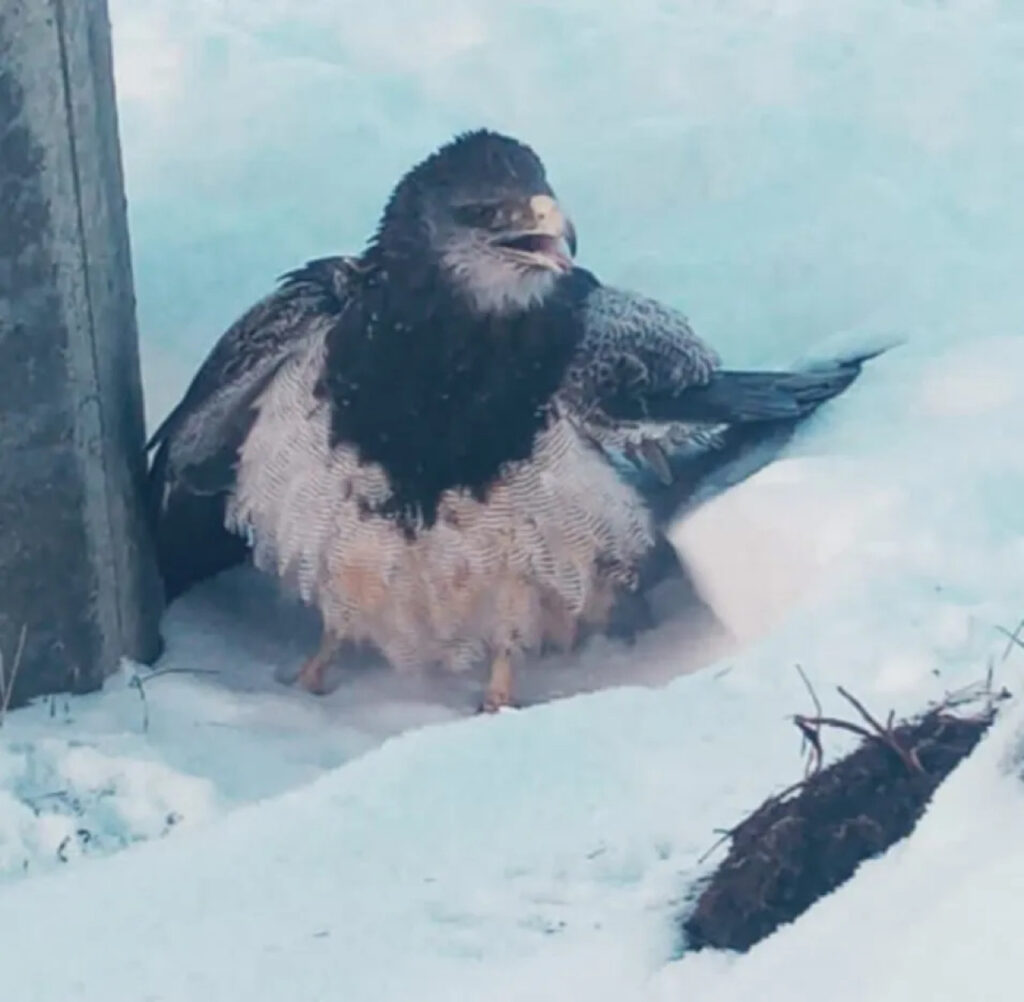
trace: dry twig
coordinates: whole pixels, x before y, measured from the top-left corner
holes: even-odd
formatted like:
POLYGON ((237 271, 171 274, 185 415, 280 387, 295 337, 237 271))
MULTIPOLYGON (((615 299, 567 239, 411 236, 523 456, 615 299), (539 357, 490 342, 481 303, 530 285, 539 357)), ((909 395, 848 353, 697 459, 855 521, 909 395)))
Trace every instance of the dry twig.
POLYGON ((903 748, 895 738, 891 729, 893 714, 889 714, 890 727, 883 727, 856 698, 841 686, 837 690, 853 706, 875 731, 877 736, 897 754, 911 772, 924 772, 923 768, 914 751, 903 748))
MULTIPOLYGON (((795 724, 801 732, 805 743, 809 749, 807 765, 805 769, 805 780, 813 775, 820 769, 823 759, 823 750, 820 739, 820 729, 807 724, 807 718, 797 714, 793 719, 795 724)), ((796 668, 810 696, 815 708, 817 719, 822 718, 823 714, 822 706, 814 688, 801 665, 797 664, 796 668)))
MULTIPOLYGON (((816 711, 814 716, 797 714, 792 718, 809 748, 809 757, 804 777, 768 799, 753 812, 732 828, 717 830, 721 837, 699 858, 698 863, 703 863, 722 844, 763 813, 799 791, 822 770, 824 755, 821 734, 822 727, 830 727, 851 733, 867 741, 877 741, 891 748, 910 773, 924 773, 924 769, 914 749, 905 749, 895 737, 895 713, 890 710, 884 725, 869 712, 864 705, 842 686, 837 687, 840 694, 852 705, 868 726, 834 717, 824 716, 821 703, 808 677, 800 665, 795 665, 797 670, 810 696, 816 711)), ((938 715, 947 710, 988 696, 988 705, 984 715, 990 715, 994 702, 1009 698, 1010 693, 1004 689, 997 693, 992 690, 992 673, 991 665, 985 681, 947 695, 946 699, 928 712, 938 715)), ((1024 621, 1016 632, 1024 632, 1024 621)))
POLYGON ((150 722, 148 702, 145 690, 145 684, 154 679, 162 676, 178 674, 193 675, 214 675, 219 674, 218 669, 182 668, 163 668, 150 672, 144 676, 134 671, 129 681, 129 685, 137 689, 142 704, 143 712, 142 728, 144 733, 148 732, 150 722))
POLYGON ((139 694, 142 707, 142 727, 143 733, 148 733, 150 720, 149 719, 148 701, 143 683, 139 674, 133 674, 129 682, 130 686, 136 688, 139 694))
POLYGON ((947 692, 945 696, 941 702, 932 704, 932 712, 943 713, 980 700, 985 699, 985 706, 980 716, 990 715, 994 708, 995 704, 1011 698, 1011 694, 1007 688, 1003 687, 997 691, 994 687, 994 664, 990 661, 988 667, 985 680, 947 692))
POLYGON ((795 667, 801 678, 814 704, 817 716, 823 716, 823 711, 822 706, 814 688, 805 672, 800 664, 796 664, 795 667))
POLYGON ((0 650, 0 727, 2 727, 13 696, 14 687, 23 658, 27 636, 27 625, 23 623, 11 668, 10 679, 5 681, 5 675, 3 654, 0 650))
POLYGON ((1007 629, 998 625, 996 627, 997 631, 1001 633, 1009 639, 1002 659, 1005 663, 1014 646, 1016 646, 1024 648, 1024 640, 1021 639, 1021 635, 1024 630, 1024 618, 1018 624, 1015 630, 1011 632, 1007 629))

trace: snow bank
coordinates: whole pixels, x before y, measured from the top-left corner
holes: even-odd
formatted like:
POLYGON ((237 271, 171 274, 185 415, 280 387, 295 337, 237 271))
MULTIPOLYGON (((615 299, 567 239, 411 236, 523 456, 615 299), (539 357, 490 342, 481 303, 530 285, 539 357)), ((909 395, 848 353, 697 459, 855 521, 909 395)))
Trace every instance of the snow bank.
POLYGON ((215 813, 214 786, 209 780, 182 775, 136 747, 128 755, 113 754, 88 743, 80 734, 71 740, 48 735, 32 740, 16 740, 0 746, 0 879, 29 875, 59 866, 86 855, 108 853, 138 841, 164 836, 177 826, 201 822, 215 813))
POLYGON ((166 409, 215 335, 281 271, 312 254, 359 247, 396 175, 455 128, 491 123, 534 142, 581 226, 583 260, 605 277, 679 303, 735 365, 784 361, 895 333, 908 343, 881 359, 770 468, 675 529, 708 607, 629 648, 604 643, 528 677, 531 700, 569 696, 493 719, 470 719, 472 680, 402 680, 371 665, 350 665, 335 695, 319 702, 275 683, 316 641, 307 615, 233 574, 170 611, 165 675, 147 682, 145 709, 127 674, 51 719, 44 705, 11 715, 0 738, 0 945, 5 993, 20 1000, 400 1000, 583 998, 597 1002, 771 998, 1012 1000, 1022 869, 1021 710, 1013 709, 943 788, 916 834, 745 957, 679 956, 677 924, 716 834, 800 774, 799 744, 786 715, 809 707, 793 663, 802 664, 831 712, 841 682, 874 709, 910 713, 998 665, 999 681, 1020 693, 1024 662, 997 631, 1024 616, 1022 337, 1024 236, 1013 208, 1022 202, 1022 11, 1009 1, 743 0, 615 4, 357 4, 343 0, 114 0, 119 78, 151 416, 166 409), (79 820, 119 853, 66 866, 52 858, 79 820), (32 807, 57 787, 82 804, 82 815, 32 807), (24 860, 59 872, 13 880, 24 860))
POLYGON ((384 0, 111 0, 150 417, 162 416, 213 339, 283 271, 316 254, 360 249, 399 174, 457 130, 487 124, 511 131, 535 145, 578 225, 582 260, 608 281, 635 287, 683 307, 731 363, 785 362, 808 349, 856 342, 862 335, 899 334, 940 346, 970 335, 1012 335, 1024 301, 1019 275, 1024 233, 1007 207, 1024 203, 1024 138, 1016 96, 1024 87, 1024 8, 1012 0, 724 0, 510 3, 499 0, 384 0))
MULTIPOLYGON (((802 440, 798 477, 767 470, 737 493, 756 512, 758 493, 793 483, 789 504, 765 505, 768 532, 803 528, 804 547, 831 556, 828 576, 750 646, 707 669, 659 686, 630 686, 632 666, 667 677, 681 666, 672 645, 613 656, 619 687, 488 718, 464 718, 468 708, 442 690, 401 690, 391 674, 365 669, 324 703, 266 687, 268 641, 254 619, 232 636, 222 629, 252 582, 218 582, 204 606, 178 610, 171 622, 169 664, 220 669, 221 676, 169 676, 149 682, 150 746, 175 767, 207 775, 233 796, 232 808, 214 821, 54 875, 20 881, 0 891, 6 982, 23 999, 276 1000, 282 998, 367 1000, 484 998, 509 1002, 546 996, 627 1002, 681 997, 782 998, 820 983, 825 997, 960 998, 941 990, 976 978, 977 998, 1005 999, 1014 953, 1000 952, 1021 914, 1014 888, 1024 861, 1016 846, 1024 800, 1020 779, 1021 712, 1015 706, 952 778, 913 837, 745 957, 679 956, 678 920, 697 881, 717 859, 701 860, 716 834, 800 774, 799 743, 786 715, 810 707, 793 663, 802 663, 830 712, 843 712, 832 683, 848 685, 873 709, 908 713, 983 675, 991 657, 1001 682, 1020 692, 1024 660, 995 627, 1014 623, 1024 580, 1020 527, 999 490, 1018 475, 989 429, 1024 432, 1015 400, 997 395, 985 413, 936 414, 933 385, 958 368, 956 350, 932 362, 895 355, 802 440), (832 484, 843 492, 849 513, 819 524, 797 502, 825 495, 832 484), (887 485, 889 503, 843 489, 832 453, 860 471, 853 483, 887 485), (41 974, 38 929, 75 946, 41 974), (892 407, 901 415, 885 436, 865 431, 872 415, 892 407), (954 446, 942 465, 931 462, 939 442, 954 446)), ((728 540, 736 500, 704 513, 708 539, 728 540)), ((1010 344, 977 344, 1013 364, 1023 361, 1010 344)), ((116 689, 86 705, 98 713, 130 694, 116 689)), ((601 649, 583 654, 581 668, 610 655, 601 649)), ((830 736, 831 756, 849 746, 830 736)))

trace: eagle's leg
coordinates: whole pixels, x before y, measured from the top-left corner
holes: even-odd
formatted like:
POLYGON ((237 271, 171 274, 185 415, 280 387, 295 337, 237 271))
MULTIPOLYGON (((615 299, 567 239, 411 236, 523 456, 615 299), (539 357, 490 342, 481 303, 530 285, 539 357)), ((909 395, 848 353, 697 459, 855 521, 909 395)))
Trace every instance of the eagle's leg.
POLYGON ((507 649, 503 649, 493 659, 485 698, 481 708, 482 712, 493 713, 511 705, 513 688, 513 677, 512 652, 507 649))
POLYGON ((482 712, 492 713, 512 705, 514 664, 523 654, 523 625, 540 618, 540 610, 536 605, 540 597, 525 579, 513 578, 500 583, 496 600, 496 607, 501 627, 494 639, 492 649, 494 653, 485 699, 481 708, 482 712))
POLYGON ((307 691, 317 695, 327 695, 330 691, 325 676, 330 665, 341 644, 340 640, 329 630, 324 629, 320 645, 317 651, 302 667, 296 679, 296 684, 307 691))

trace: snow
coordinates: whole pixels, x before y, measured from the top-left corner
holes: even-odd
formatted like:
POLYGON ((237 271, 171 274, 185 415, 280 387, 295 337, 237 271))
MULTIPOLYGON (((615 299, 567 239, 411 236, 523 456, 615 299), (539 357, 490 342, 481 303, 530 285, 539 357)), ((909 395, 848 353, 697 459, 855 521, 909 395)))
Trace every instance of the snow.
POLYGON ((54 735, 52 729, 39 729, 37 738, 15 740, 0 749, 0 877, 6 878, 60 865, 86 854, 109 852, 141 840, 160 837, 181 823, 191 824, 212 816, 216 809, 214 787, 209 781, 175 771, 143 750, 133 749, 131 754, 120 754, 83 742, 80 733, 72 740, 54 735))
POLYGON ((486 125, 509 130, 535 145, 578 228, 582 258, 598 275, 682 306, 731 363, 785 362, 814 346, 845 345, 869 334, 906 335, 940 347, 973 335, 1012 335, 1024 298, 1018 276, 1024 236, 1010 207, 1024 202, 1024 132, 1015 95, 1024 85, 1024 9, 1013 0, 678 0, 507 2, 500 0, 259 0, 111 0, 150 416, 155 421, 168 409, 216 334, 267 289, 275 276, 316 254, 361 248, 397 176, 456 130, 486 125))
MULTIPOLYGON (((665 594, 666 621, 632 647, 608 641, 525 673, 525 709, 486 719, 472 714, 479 677, 402 678, 372 662, 343 665, 338 691, 321 701, 280 684, 317 643, 312 618, 247 572, 233 572, 174 605, 166 619, 167 652, 154 675, 127 664, 100 695, 44 702, 10 715, 0 731, 0 950, 4 992, 21 1002, 336 999, 354 1001, 573 998, 627 1002, 789 1000, 1014 1000, 1019 994, 1015 939, 1024 911, 1024 713, 1016 702, 938 794, 915 833, 747 955, 686 954, 677 921, 722 850, 701 861, 722 829, 801 774, 800 744, 787 716, 810 708, 795 663, 808 673, 828 712, 846 712, 833 687, 842 683, 878 712, 912 713, 995 668, 997 683, 1022 691, 1024 654, 1000 633, 1024 616, 1023 331, 1024 232, 1013 209, 1024 196, 1022 10, 1000 0, 713 0, 502 4, 494 0, 362 5, 345 0, 111 0, 150 417, 161 417, 216 334, 281 271, 321 252, 358 249, 397 174, 455 130, 484 123, 512 130, 538 147, 580 228, 582 259, 604 277, 679 304, 734 365, 785 363, 896 335, 904 339, 794 441, 784 458, 674 527, 673 539, 695 574, 702 601, 665 594)), ((830 735, 832 757, 850 744, 830 735)))

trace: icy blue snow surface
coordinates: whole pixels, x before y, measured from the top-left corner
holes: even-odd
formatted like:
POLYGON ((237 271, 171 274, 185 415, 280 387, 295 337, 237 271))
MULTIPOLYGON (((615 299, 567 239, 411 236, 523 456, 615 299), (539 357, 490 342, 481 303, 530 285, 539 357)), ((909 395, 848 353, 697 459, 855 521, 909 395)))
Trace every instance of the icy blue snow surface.
POLYGON ((1024 654, 997 631, 1019 621, 1024 590, 1024 225, 1024 4, 986 0, 717 0, 529 3, 504 0, 112 0, 149 402, 159 418, 216 335, 283 270, 319 252, 358 249, 397 174, 455 130, 486 123, 534 143, 579 223, 583 261, 606 278, 678 303, 734 364, 762 363, 892 334, 908 338, 816 420, 786 457, 676 526, 673 535, 734 646, 706 651, 684 621, 649 633, 633 648, 606 643, 523 674, 542 706, 474 719, 465 691, 345 665, 338 691, 319 701, 273 681, 315 646, 316 626, 236 576, 176 602, 165 622, 169 650, 140 697, 130 671, 51 717, 45 704, 11 715, 0 738, 0 951, 4 996, 24 1002, 278 1002, 586 999, 590 1002, 787 1002, 811 993, 829 1002, 1017 1000, 1024 877, 1021 700, 938 796, 917 832, 748 956, 678 955, 677 918, 716 856, 701 862, 716 832, 802 774, 798 740, 787 718, 810 703, 793 663, 803 664, 830 715, 848 712, 834 685, 849 686, 876 712, 910 713, 997 668, 997 682, 1024 693, 1024 654))
POLYGON ((398 174, 457 130, 488 124, 533 143, 581 231, 581 260, 608 281, 632 286, 681 306, 733 364, 775 361, 867 333, 946 341, 969 330, 1011 334, 1024 310, 1024 231, 1016 209, 1024 203, 1024 136, 1019 97, 1024 91, 1024 4, 994 0, 604 0, 445 0, 111 0, 150 418, 163 415, 208 347, 238 313, 269 288, 276 275, 317 253, 359 250, 398 174))

